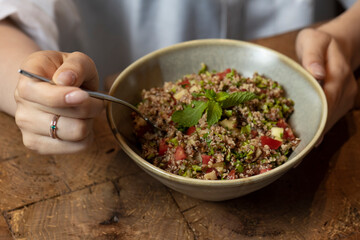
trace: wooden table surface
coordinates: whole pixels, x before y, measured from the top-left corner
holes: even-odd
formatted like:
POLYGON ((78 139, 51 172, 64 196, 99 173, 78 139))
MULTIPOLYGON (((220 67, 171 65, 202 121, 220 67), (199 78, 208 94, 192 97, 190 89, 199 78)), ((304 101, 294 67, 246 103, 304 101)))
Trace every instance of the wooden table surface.
MULTIPOLYGON (((57 156, 53 155, 41 156, 25 148, 22 143, 21 134, 12 118, 0 112, 0 239, 244 239, 360 239, 360 110, 354 110, 342 119, 338 123, 326 136, 321 145, 310 153, 297 168, 291 170, 277 181, 260 190, 240 198, 221 202, 209 202, 197 200, 169 189, 139 169, 123 152, 119 147, 107 125, 105 114, 96 120, 96 139, 91 149, 85 153, 57 156)), ((296 32, 284 34, 254 42, 275 49, 295 59, 294 44, 296 32)))

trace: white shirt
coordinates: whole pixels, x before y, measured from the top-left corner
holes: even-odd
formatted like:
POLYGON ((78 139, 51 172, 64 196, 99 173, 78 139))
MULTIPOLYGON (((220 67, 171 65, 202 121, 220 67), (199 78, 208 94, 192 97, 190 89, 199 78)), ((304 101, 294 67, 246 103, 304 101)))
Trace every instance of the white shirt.
MULTIPOLYGON (((44 49, 67 51, 81 51, 89 55, 95 61, 101 79, 106 76, 120 71, 137 59, 154 50, 187 40, 205 38, 226 38, 246 40, 268 36, 304 27, 314 22, 334 17, 337 13, 335 8, 337 3, 335 0, 72 0, 0 0, 0 20, 9 16, 44 49)), ((348 9, 356 0, 342 0, 343 6, 348 9)))

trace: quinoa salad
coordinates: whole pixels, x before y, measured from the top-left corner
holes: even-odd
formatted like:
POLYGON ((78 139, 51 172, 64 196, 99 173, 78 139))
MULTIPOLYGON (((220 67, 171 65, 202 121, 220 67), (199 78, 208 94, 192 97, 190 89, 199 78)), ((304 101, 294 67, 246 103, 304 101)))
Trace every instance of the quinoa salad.
POLYGON ((288 121, 294 110, 294 102, 285 96, 284 88, 273 80, 254 72, 253 77, 244 77, 235 70, 229 68, 219 72, 207 70, 207 66, 203 64, 201 70, 197 73, 189 74, 174 82, 165 82, 163 87, 157 87, 142 91, 142 100, 138 105, 139 110, 166 133, 162 133, 153 129, 140 117, 134 113, 133 117, 134 129, 138 140, 141 144, 142 155, 146 160, 165 171, 185 177, 209 180, 227 180, 244 178, 264 173, 281 165, 286 162, 291 153, 301 141, 294 133, 288 121))

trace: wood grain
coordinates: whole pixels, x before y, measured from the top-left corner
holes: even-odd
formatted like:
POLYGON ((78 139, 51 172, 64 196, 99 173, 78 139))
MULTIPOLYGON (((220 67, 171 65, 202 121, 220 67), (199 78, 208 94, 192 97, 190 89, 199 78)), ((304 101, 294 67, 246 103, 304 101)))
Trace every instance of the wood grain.
MULTIPOLYGON (((11 149, 17 149, 22 150, 27 153, 7 161, 0 162, 0 197, 0 210, 5 210, 12 209, 24 206, 49 198, 63 194, 112 179, 138 171, 137 167, 126 157, 123 151, 119 151, 118 145, 111 134, 110 130, 105 134, 107 128, 103 126, 103 122, 106 122, 103 114, 102 118, 97 120, 99 124, 103 129, 95 140, 93 145, 88 151, 78 155, 60 155, 56 156, 40 155, 26 150, 22 144, 12 145, 8 147, 10 151, 7 155, 14 154, 11 149), (125 159, 120 162, 119 159, 125 159)), ((11 133, 13 138, 22 138, 19 131, 15 134, 11 133)))
POLYGON ((85 239, 91 237, 93 230, 99 228, 100 223, 110 218, 113 213, 117 211, 119 201, 115 187, 111 182, 107 182, 69 194, 67 194, 23 208, 8 213, 7 216, 13 232, 16 238, 23 239, 85 239))
POLYGON ((165 187, 142 172, 137 175, 132 175, 119 179, 115 182, 108 182, 96 185, 88 188, 31 205, 25 208, 9 212, 7 216, 13 232, 17 239, 135 239, 191 239, 192 234, 177 208, 173 199, 165 187))
POLYGON ((0 217, 0 240, 8 240, 12 239, 9 229, 9 228, 5 220, 5 219, 1 214, 0 217))
POLYGON ((195 232, 196 239, 216 239, 219 235, 224 239, 330 239, 356 238, 360 236, 360 210, 359 206, 360 194, 360 160, 359 149, 355 145, 360 137, 360 133, 350 129, 360 129, 360 112, 354 111, 341 120, 326 136, 322 144, 308 155, 298 167, 293 169, 272 184, 258 191, 240 198, 218 203, 205 202, 189 198, 178 193, 172 192, 174 197, 190 226, 195 232))
MULTIPOLYGON (((21 147, 23 144, 20 131, 15 122, 13 118, 5 114, 0 112, 1 117, 0 122, 0 159, 0 163, 6 161, 19 158, 27 154, 31 153, 31 151, 25 148, 21 147)), ((1 177, 1 172, 0 175, 1 177)))

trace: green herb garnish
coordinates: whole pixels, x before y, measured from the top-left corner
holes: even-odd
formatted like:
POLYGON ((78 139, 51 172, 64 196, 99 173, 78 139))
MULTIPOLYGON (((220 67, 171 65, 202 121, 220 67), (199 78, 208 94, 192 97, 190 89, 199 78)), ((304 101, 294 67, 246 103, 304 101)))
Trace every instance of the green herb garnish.
POLYGON ((199 75, 207 72, 207 65, 203 63, 201 63, 201 68, 198 73, 199 75))
POLYGON ((222 113, 222 109, 219 103, 215 101, 212 100, 208 102, 207 113, 207 121, 209 126, 210 126, 216 123, 220 120, 222 113))
POLYGON ((195 171, 202 171, 202 170, 201 166, 197 165, 192 165, 192 169, 195 171))
POLYGON ((251 92, 244 91, 242 92, 235 92, 229 95, 229 97, 224 100, 221 104, 222 104, 222 108, 227 108, 239 105, 240 104, 251 100, 257 97, 257 95, 251 92))
POLYGON ((207 122, 209 126, 213 125, 219 121, 222 115, 223 109, 229 108, 251 100, 257 97, 257 95, 251 92, 235 92, 230 94, 226 92, 220 92, 216 93, 212 90, 205 90, 205 94, 200 94, 204 96, 209 100, 207 101, 194 101, 189 105, 185 106, 184 110, 175 111, 172 116, 172 121, 184 127, 190 127, 196 125, 206 110, 207 116, 207 122))
POLYGON ((184 110, 179 111, 175 111, 172 115, 172 120, 180 125, 184 127, 190 127, 196 125, 201 117, 202 117, 203 113, 208 106, 208 102, 204 101, 192 101, 192 104, 190 105, 185 106, 184 110))

